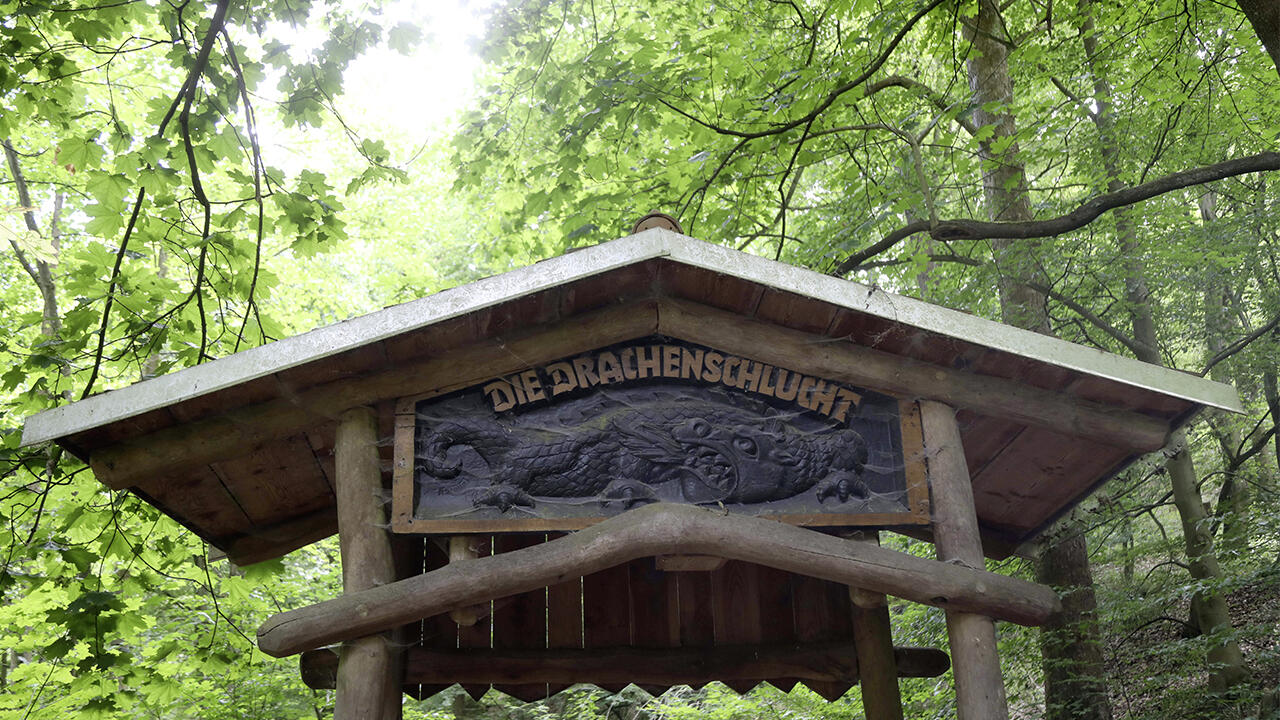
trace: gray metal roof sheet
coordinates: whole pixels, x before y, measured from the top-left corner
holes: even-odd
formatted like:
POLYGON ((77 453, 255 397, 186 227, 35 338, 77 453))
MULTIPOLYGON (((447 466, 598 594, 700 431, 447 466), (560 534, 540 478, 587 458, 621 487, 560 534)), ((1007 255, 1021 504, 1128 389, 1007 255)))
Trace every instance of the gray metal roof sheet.
POLYGON ((54 440, 256 379, 505 302, 640 262, 660 258, 720 273, 764 286, 812 298, 933 333, 1224 410, 1243 412, 1237 393, 1231 386, 1002 324, 853 282, 707 243, 663 229, 655 228, 325 327, 39 413, 28 419, 24 427, 23 446, 54 440))

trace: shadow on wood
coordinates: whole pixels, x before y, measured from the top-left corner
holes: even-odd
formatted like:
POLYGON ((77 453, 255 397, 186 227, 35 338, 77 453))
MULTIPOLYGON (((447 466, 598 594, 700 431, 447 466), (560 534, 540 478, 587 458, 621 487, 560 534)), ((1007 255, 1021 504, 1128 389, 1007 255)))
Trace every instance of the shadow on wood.
MULTIPOLYGON (((698 685, 713 681, 744 681, 752 687, 760 682, 792 677, 804 681, 859 682, 859 671, 853 642, 686 648, 647 648, 625 647, 585 649, 515 650, 441 650, 418 647, 408 650, 405 683, 443 684, 452 682, 485 684, 524 683, 623 685, 630 683, 667 687, 680 684, 698 685)), ((934 648, 893 648, 900 677, 938 677, 950 667, 947 654, 934 648)), ((300 660, 303 683, 314 689, 333 689, 338 655, 328 648, 302 653, 300 660)))
POLYGON ((850 541, 763 519, 728 515, 691 506, 656 504, 633 510, 576 533, 535 547, 458 563, 421 575, 273 616, 258 629, 258 644, 266 654, 281 657, 382 631, 409 622, 500 597, 526 592, 641 558, 665 554, 704 554, 744 561, 867 589, 950 610, 960 610, 1032 626, 1041 625, 1062 606, 1054 590, 1015 578, 850 541))

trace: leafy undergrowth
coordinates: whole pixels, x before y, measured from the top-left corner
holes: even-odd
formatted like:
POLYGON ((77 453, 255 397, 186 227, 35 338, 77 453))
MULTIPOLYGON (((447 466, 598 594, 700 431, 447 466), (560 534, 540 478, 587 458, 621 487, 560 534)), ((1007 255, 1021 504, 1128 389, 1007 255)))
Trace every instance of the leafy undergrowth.
POLYGON ((1196 586, 1173 582, 1158 583, 1155 590, 1129 587, 1125 593, 1120 587, 1100 599, 1104 619, 1104 648, 1115 716, 1127 720, 1187 720, 1211 717, 1258 718, 1262 695, 1280 687, 1280 567, 1272 566, 1239 578, 1229 587, 1224 587, 1238 641, 1250 668, 1251 682, 1228 704, 1206 691, 1209 668, 1205 660, 1208 647, 1215 638, 1201 634, 1187 622, 1190 614, 1190 596, 1196 586))

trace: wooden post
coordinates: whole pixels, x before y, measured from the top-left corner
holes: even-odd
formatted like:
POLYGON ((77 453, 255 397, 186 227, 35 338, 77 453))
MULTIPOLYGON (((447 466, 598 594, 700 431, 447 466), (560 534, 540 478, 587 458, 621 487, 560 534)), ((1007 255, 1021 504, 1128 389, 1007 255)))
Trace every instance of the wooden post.
MULTIPOLYGON (((859 682, 866 720, 904 720, 898 678, 898 669, 893 646, 889 611, 885 595, 851 586, 849 592, 853 607, 852 627, 859 670, 859 682)), ((853 542, 864 542, 879 545, 878 532, 856 532, 849 540, 853 542)))
MULTIPOLYGON (((394 558, 388 533, 378 448, 378 419, 375 410, 359 406, 340 415, 335 444, 336 477, 335 486, 344 593, 354 593, 395 582, 394 558)), ((396 719, 401 718, 402 679, 396 671, 402 667, 391 633, 384 632, 343 643, 338 667, 335 720, 396 719)))
MULTIPOLYGON (((448 545, 449 563, 479 558, 480 554, 479 543, 488 541, 488 537, 462 536, 449 536, 448 545)), ((473 607, 454 610, 449 613, 450 618, 459 626, 470 627, 475 625, 483 614, 479 607, 473 607)))
MULTIPOLYGON (((932 498, 934 540, 939 559, 974 569, 985 568, 971 484, 954 408, 934 401, 921 400, 920 404, 922 425, 932 498)), ((1008 710, 996 643, 994 620, 986 616, 948 610, 946 616, 956 687, 958 720, 1008 720, 1008 710)))

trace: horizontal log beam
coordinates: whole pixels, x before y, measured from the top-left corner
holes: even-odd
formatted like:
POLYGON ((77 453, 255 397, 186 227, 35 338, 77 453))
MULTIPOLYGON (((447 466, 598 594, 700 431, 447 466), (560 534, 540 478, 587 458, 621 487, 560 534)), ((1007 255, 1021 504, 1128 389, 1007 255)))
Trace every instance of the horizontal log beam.
POLYGON ((1111 408, 1094 402, 1014 381, 912 360, 878 350, 788 329, 688 301, 664 298, 658 302, 658 329, 662 335, 702 344, 764 362, 910 398, 938 400, 952 406, 995 417, 1004 418, 1116 447, 1149 452, 1165 447, 1170 430, 1168 423, 1139 413, 1111 408))
MULTIPOLYGON (((503 684, 546 683, 558 685, 578 684, 699 685, 713 681, 766 681, 786 679, 857 683, 860 675, 853 642, 830 642, 786 645, 661 648, 618 647, 614 648, 523 650, 497 650, 481 649, 441 650, 416 647, 407 650, 405 684, 503 684)), ((938 677, 951 667, 947 654, 939 649, 900 647, 893 649, 900 677, 938 677)), ((300 658, 301 677, 308 687, 319 690, 334 689, 338 655, 328 648, 304 652, 300 658)))
POLYGON ((320 421, 335 420, 344 410, 382 400, 431 391, 448 392, 535 365, 618 342, 652 335, 656 329, 656 308, 654 302, 642 302, 589 313, 552 326, 538 328, 536 333, 522 338, 492 339, 450 351, 446 355, 370 374, 334 381, 269 401, 231 409, 210 418, 169 427, 116 445, 95 450, 89 461, 98 479, 112 489, 125 489, 154 476, 249 453, 266 442, 301 432, 320 421))
POLYGON ((576 533, 525 549, 450 564, 425 574, 272 616, 257 631, 259 647, 269 655, 281 657, 371 634, 484 601, 534 590, 641 558, 667 554, 703 554, 738 560, 858 587, 946 609, 977 613, 1025 625, 1040 626, 1062 607, 1053 589, 1015 578, 928 559, 759 518, 732 515, 691 506, 661 503, 632 510, 576 533))

